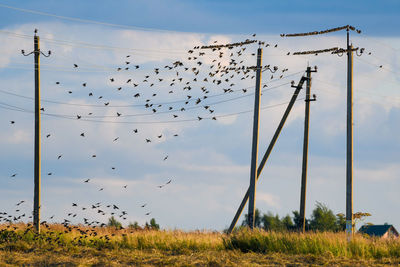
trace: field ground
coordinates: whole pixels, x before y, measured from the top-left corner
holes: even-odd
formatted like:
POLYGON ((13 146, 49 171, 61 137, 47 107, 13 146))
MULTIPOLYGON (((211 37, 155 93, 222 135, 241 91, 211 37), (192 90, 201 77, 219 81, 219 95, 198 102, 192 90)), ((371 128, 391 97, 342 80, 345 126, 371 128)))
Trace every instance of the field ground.
POLYGON ((229 236, 216 232, 208 232, 196 231, 191 232, 173 231, 136 231, 127 229, 117 230, 113 228, 65 227, 58 225, 52 225, 42 231, 42 235, 37 235, 23 224, 9 226, 5 225, 0 226, 0 266, 119 266, 123 265, 142 266, 269 266, 273 265, 300 266, 308 265, 313 266, 323 265, 330 266, 369 266, 400 265, 400 240, 382 240, 355 235, 354 241, 347 243, 344 233, 280 233, 242 230, 229 236))

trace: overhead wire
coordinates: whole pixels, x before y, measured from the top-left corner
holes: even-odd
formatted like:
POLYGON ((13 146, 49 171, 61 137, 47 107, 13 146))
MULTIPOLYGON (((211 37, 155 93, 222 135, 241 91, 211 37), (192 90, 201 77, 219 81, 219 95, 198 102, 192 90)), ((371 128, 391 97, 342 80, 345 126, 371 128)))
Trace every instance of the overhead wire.
POLYGON ((177 33, 178 31, 165 30, 161 29, 149 28, 133 26, 124 25, 111 23, 97 21, 93 20, 83 19, 65 16, 58 15, 50 13, 39 11, 24 8, 20 8, 2 4, 0 4, 0 8, 1 7, 18 11, 28 13, 45 16, 52 17, 65 20, 73 21, 83 23, 91 24, 95 24, 105 26, 115 27, 127 29, 131 29, 145 31, 165 32, 168 33, 177 33))
MULTIPOLYGON (((157 124, 190 122, 199 121, 198 117, 197 119, 185 119, 179 120, 157 121, 138 121, 134 122, 130 121, 115 121, 99 120, 85 119, 81 119, 78 121, 93 122, 100 123, 123 124, 157 124)), ((212 116, 201 118, 201 120, 212 120, 215 118, 220 118, 238 115, 253 112, 252 108, 251 110, 247 110, 238 112, 212 116)), ((50 113, 41 112, 42 115, 72 120, 77 121, 76 118, 73 118, 62 115, 50 113)), ((273 108, 284 105, 289 103, 290 101, 279 103, 277 104, 264 106, 259 109, 263 110, 273 108)), ((1 105, 6 103, 0 103, 0 108, 12 110, 21 112, 30 113, 35 113, 32 111, 25 110, 21 108, 15 109, 10 108, 1 106, 1 105)), ((295 101, 304 100, 304 98, 300 98, 295 101)))
MULTIPOLYGON (((105 106, 104 104, 100 105, 96 104, 85 104, 71 103, 65 102, 46 99, 41 98, 41 101, 51 103, 65 105, 73 106, 92 107, 110 108, 121 107, 142 107, 146 104, 140 104, 120 105, 109 105, 105 106)), ((188 101, 191 102, 196 100, 194 99, 181 99, 181 100, 162 102, 157 102, 152 104, 155 105, 160 105, 173 104, 180 103, 188 101)), ((18 97, 27 99, 34 100, 34 98, 15 93, 0 89, 0 93, 11 95, 18 97)), ((271 81, 273 82, 278 81, 304 72, 305 71, 297 71, 299 72, 292 73, 283 77, 282 79, 275 79, 271 81)), ((207 96, 207 98, 211 98, 220 96, 225 95, 227 95, 227 93, 221 93, 219 94, 211 95, 207 96)), ((273 87, 269 87, 262 90, 269 90, 280 87, 289 83, 285 83, 273 87)), ((248 86, 250 87, 241 88, 237 90, 233 91, 236 92, 243 90, 241 89, 250 89, 254 87, 255 86, 248 86)), ((263 83, 262 85, 269 84, 267 83, 263 83)))

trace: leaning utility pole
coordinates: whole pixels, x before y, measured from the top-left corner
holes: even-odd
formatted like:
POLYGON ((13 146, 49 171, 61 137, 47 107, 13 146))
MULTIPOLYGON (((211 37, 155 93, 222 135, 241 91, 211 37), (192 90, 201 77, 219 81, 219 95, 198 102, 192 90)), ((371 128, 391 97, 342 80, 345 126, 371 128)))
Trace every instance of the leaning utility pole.
POLYGON ((41 170, 41 164, 40 131, 40 54, 41 54, 47 57, 52 53, 49 50, 48 55, 43 54, 40 50, 39 36, 36 35, 37 31, 35 28, 34 43, 34 51, 26 55, 23 49, 22 53, 25 57, 33 53, 34 55, 34 66, 35 88, 35 117, 34 152, 34 196, 33 219, 33 224, 37 232, 40 233, 40 204, 41 170))
POLYGON ((262 48, 258 48, 257 55, 256 79, 255 98, 254 107, 253 128, 252 147, 252 151, 250 173, 249 201, 248 212, 248 226, 252 229, 254 228, 255 212, 256 183, 257 177, 258 152, 258 148, 259 126, 260 101, 261 91, 261 80, 262 56, 262 48))
POLYGON ((347 127, 346 158, 347 156, 346 163, 346 231, 349 241, 353 233, 353 84, 352 80, 353 72, 353 48, 349 41, 349 29, 347 29, 347 127))
POLYGON ((300 208, 300 229, 305 233, 305 218, 306 196, 307 170, 308 154, 309 130, 310 103, 312 101, 316 101, 315 96, 312 98, 310 98, 311 82, 311 72, 316 72, 317 68, 311 71, 311 67, 307 67, 306 73, 307 73, 306 87, 305 110, 304 134, 303 149, 302 173, 301 184, 300 208))

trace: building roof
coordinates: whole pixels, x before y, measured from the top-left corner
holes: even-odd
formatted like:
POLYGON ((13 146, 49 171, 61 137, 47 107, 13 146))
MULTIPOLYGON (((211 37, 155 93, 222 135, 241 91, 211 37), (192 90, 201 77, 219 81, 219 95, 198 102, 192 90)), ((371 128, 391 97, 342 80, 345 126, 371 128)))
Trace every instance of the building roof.
POLYGON ((393 226, 393 225, 386 224, 384 225, 363 225, 359 230, 359 232, 370 235, 371 236, 383 236, 391 227, 394 233, 395 232, 398 236, 398 233, 394 227, 393 226))

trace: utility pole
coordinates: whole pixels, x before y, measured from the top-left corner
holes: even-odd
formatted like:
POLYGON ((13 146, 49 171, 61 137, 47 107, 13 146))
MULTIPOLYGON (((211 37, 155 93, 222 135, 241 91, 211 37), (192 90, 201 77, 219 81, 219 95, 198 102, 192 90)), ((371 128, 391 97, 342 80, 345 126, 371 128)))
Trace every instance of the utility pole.
POLYGON ((346 51, 347 55, 347 117, 346 152, 346 232, 348 241, 350 241, 354 230, 353 217, 353 87, 352 82, 353 70, 353 52, 356 51, 357 56, 361 56, 363 54, 364 48, 360 48, 360 54, 357 53, 358 47, 354 49, 349 40, 349 34, 350 30, 354 31, 360 34, 362 31, 350 25, 340 27, 334 28, 322 31, 316 31, 303 33, 287 34, 281 34, 281 37, 293 37, 308 36, 324 34, 345 30, 347 33, 347 45, 346 49, 335 47, 327 49, 309 51, 297 52, 293 53, 293 55, 319 54, 328 52, 342 56, 346 51))
POLYGON ((22 53, 25 57, 33 53, 34 55, 34 66, 35 88, 35 115, 34 130, 35 128, 34 137, 34 196, 33 219, 33 224, 37 232, 40 233, 40 211, 41 207, 40 203, 41 183, 41 158, 40 135, 40 53, 46 57, 50 56, 51 52, 49 51, 47 55, 40 51, 40 41, 39 36, 36 35, 37 31, 35 28, 34 43, 34 51, 26 55, 23 49, 22 53))
POLYGON ((346 227, 347 239, 351 240, 353 233, 353 78, 352 80, 353 72, 353 48, 349 41, 349 30, 347 27, 347 128, 346 157, 347 155, 346 164, 346 227))
POLYGON ((256 185, 257 175, 258 153, 258 149, 259 125, 260 102, 261 90, 261 80, 262 56, 262 48, 258 48, 257 55, 256 81, 255 96, 254 108, 253 127, 252 150, 251 162, 250 175, 249 199, 248 214, 248 224, 251 229, 254 229, 255 211, 256 185))
MULTIPOLYGON (((303 76, 296 87, 292 81, 292 87, 296 88, 290 101, 278 126, 272 139, 263 157, 257 170, 257 174, 256 179, 258 180, 261 173, 269 157, 278 138, 282 129, 291 110, 304 83, 307 78, 303 76)), ((246 204, 249 199, 250 191, 250 186, 245 194, 239 207, 234 217, 228 230, 228 234, 232 233, 233 230, 246 204)))
POLYGON ((35 64, 34 62, 35 74, 35 130, 34 153, 34 215, 33 222, 37 232, 40 233, 40 206, 41 172, 41 158, 40 151, 41 153, 40 140, 40 48, 39 37, 35 32, 34 41, 34 56, 35 64))
POLYGON ((306 196, 307 171, 308 153, 309 131, 310 102, 316 100, 315 95, 311 99, 310 97, 311 91, 310 93, 311 87, 311 72, 316 72, 317 68, 311 71, 311 67, 307 67, 306 74, 307 72, 306 88, 305 111, 304 135, 303 148, 302 174, 301 183, 300 209, 300 215, 301 223, 300 227, 302 230, 302 232, 305 232, 305 218, 306 196))

